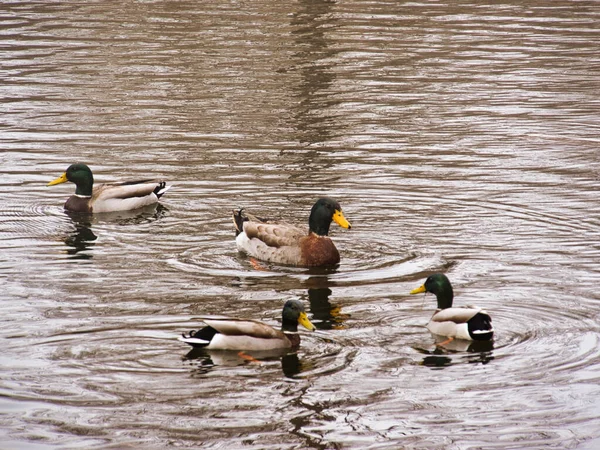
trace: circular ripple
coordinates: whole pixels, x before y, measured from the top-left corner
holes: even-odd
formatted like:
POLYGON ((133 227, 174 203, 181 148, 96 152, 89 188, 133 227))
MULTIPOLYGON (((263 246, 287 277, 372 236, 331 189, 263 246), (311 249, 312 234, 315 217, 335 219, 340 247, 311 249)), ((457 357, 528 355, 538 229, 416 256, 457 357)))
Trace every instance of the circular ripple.
POLYGON ((68 220, 63 211, 62 207, 55 207, 33 203, 29 204, 12 204, 8 203, 0 207, 0 231, 7 234, 4 236, 9 239, 21 237, 38 237, 51 236, 55 235, 56 231, 66 224, 68 220))

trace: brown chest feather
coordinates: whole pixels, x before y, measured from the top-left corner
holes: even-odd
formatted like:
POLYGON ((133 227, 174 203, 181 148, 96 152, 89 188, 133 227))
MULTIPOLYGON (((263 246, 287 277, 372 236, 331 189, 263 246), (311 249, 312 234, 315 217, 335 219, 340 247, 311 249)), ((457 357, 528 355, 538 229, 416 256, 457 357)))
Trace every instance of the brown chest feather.
POLYGON ((313 234, 302 238, 301 241, 302 264, 308 266, 318 266, 339 264, 340 259, 340 254, 330 238, 326 237, 318 237, 313 234))
POLYGON ((91 213, 92 209, 90 205, 90 198, 84 198, 73 195, 65 202, 64 209, 74 212, 82 212, 91 213))
POLYGON ((300 344, 301 339, 300 336, 296 333, 287 333, 285 334, 290 343, 292 348, 297 348, 300 344))

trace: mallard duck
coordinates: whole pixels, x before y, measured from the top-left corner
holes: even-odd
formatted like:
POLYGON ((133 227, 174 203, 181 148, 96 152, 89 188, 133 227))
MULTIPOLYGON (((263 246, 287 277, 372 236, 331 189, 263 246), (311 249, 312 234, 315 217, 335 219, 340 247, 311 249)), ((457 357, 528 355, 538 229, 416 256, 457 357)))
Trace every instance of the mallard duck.
POLYGON ((237 248, 258 259, 274 263, 308 267, 334 265, 340 262, 340 254, 328 235, 332 220, 344 228, 350 229, 351 225, 344 216, 338 202, 330 198, 324 197, 316 201, 311 210, 308 230, 289 224, 262 219, 244 213, 243 209, 232 213, 236 229, 236 240, 237 248))
POLYGON ((281 331, 259 321, 226 317, 199 317, 207 326, 197 331, 191 331, 187 336, 183 334, 177 339, 192 346, 215 350, 262 351, 299 347, 300 337, 298 333, 298 323, 310 331, 314 331, 316 327, 308 320, 303 304, 297 300, 290 300, 285 303, 282 313, 282 322, 281 331))
POLYGON ((453 291, 452 286, 449 280, 444 274, 437 273, 428 277, 423 285, 411 291, 410 294, 414 294, 430 292, 436 295, 437 299, 438 308, 428 323, 427 327, 431 333, 452 339, 477 340, 492 340, 494 332, 489 314, 481 308, 475 306, 457 307, 452 307, 453 299, 453 291))
POLYGON ((75 194, 68 199, 64 205, 65 209, 72 212, 99 213, 133 210, 156 203, 159 199, 170 187, 163 181, 142 180, 126 182, 118 184, 100 184, 95 186, 92 172, 87 165, 79 163, 71 165, 59 178, 49 182, 47 186, 57 185, 69 181, 75 183, 76 187, 75 194))

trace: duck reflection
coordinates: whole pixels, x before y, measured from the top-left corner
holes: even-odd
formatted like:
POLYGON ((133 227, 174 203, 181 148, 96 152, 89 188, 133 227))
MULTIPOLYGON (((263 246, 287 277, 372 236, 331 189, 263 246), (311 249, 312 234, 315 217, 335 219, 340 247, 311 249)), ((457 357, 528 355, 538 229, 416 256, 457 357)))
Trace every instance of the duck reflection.
POLYGON ((280 360, 283 374, 288 378, 292 378, 303 371, 303 364, 298 356, 297 352, 291 352, 287 349, 281 349, 269 351, 255 351, 246 353, 242 352, 229 351, 209 350, 202 348, 194 348, 184 356, 184 360, 190 361, 194 361, 194 375, 203 375, 208 373, 216 366, 234 367, 252 364, 260 364, 280 360))
POLYGON ((446 356, 434 355, 430 355, 425 357, 424 357, 422 361, 422 365, 429 367, 443 367, 448 366, 452 364, 452 359, 446 356))
POLYGON ((486 364, 495 359, 493 352, 494 345, 492 341, 474 341, 460 340, 456 339, 448 342, 447 338, 433 335, 436 342, 435 348, 431 350, 420 348, 414 348, 419 352, 426 355, 423 359, 421 364, 425 366, 442 368, 451 365, 453 362, 452 356, 459 356, 468 363, 479 364, 486 364))
POLYGON ((155 221, 164 217, 169 211, 167 207, 159 203, 156 203, 136 210, 105 213, 94 216, 94 222, 110 222, 117 223, 120 225, 136 225, 155 221))
POLYGON ((291 352, 281 357, 281 361, 282 369, 284 375, 289 378, 292 378, 300 373, 305 370, 303 364, 298 356, 297 352, 291 352))
POLYGON ((328 287, 328 279, 325 277, 310 277, 306 283, 310 286, 308 289, 308 300, 313 318, 317 323, 314 325, 320 330, 345 329, 344 322, 351 316, 343 313, 340 305, 332 304, 329 299, 333 291, 328 287))
POLYGON ((79 213, 67 213, 73 222, 75 229, 66 236, 63 240, 67 247, 67 253, 71 259, 90 259, 94 256, 86 251, 93 249, 97 236, 92 232, 91 225, 91 215, 79 213))
POLYGON ((313 318, 317 322, 316 327, 321 330, 342 329, 344 328, 344 321, 350 317, 346 314, 342 313, 341 306, 337 305, 332 305, 329 298, 332 293, 331 289, 327 288, 308 288, 308 299, 313 318))
POLYGON ((89 252, 95 245, 98 237, 92 230, 92 225, 101 222, 115 222, 121 225, 132 224, 139 224, 157 220, 165 216, 168 210, 163 204, 155 204, 133 211, 125 211, 121 212, 105 213, 98 215, 65 211, 65 214, 69 216, 74 226, 74 230, 70 231, 63 239, 67 247, 67 253, 71 259, 90 259, 94 256, 89 252))

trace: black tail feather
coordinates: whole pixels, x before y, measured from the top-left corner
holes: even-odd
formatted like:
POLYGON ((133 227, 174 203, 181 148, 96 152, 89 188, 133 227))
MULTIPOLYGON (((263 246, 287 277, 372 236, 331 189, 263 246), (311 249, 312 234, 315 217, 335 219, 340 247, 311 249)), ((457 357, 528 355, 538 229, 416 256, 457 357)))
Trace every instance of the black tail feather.
POLYGON ((181 336, 185 339, 196 338, 205 341, 205 343, 187 342, 190 345, 196 348, 203 348, 209 345, 214 336, 218 333, 217 330, 209 326, 207 326, 199 330, 191 330, 187 336, 184 332, 181 336))
POLYGON ((475 340, 488 340, 492 339, 494 331, 493 332, 492 320, 490 316, 486 314, 482 313, 478 313, 472 318, 468 322, 468 328, 470 336, 475 340))
POLYGON ((156 196, 160 199, 160 197, 167 191, 164 191, 164 190, 166 186, 166 182, 164 181, 162 181, 158 183, 157 187, 153 191, 156 196))
POLYGON ((190 331, 189 337, 194 338, 196 338, 208 341, 212 340, 212 339, 218 332, 215 328, 208 326, 205 327, 199 330, 194 330, 190 331))
POLYGON ((242 208, 238 210, 240 211, 233 211, 233 218, 234 224, 236 228, 236 236, 238 236, 242 231, 243 233, 243 222, 248 220, 248 218, 243 215, 243 208, 242 208))

